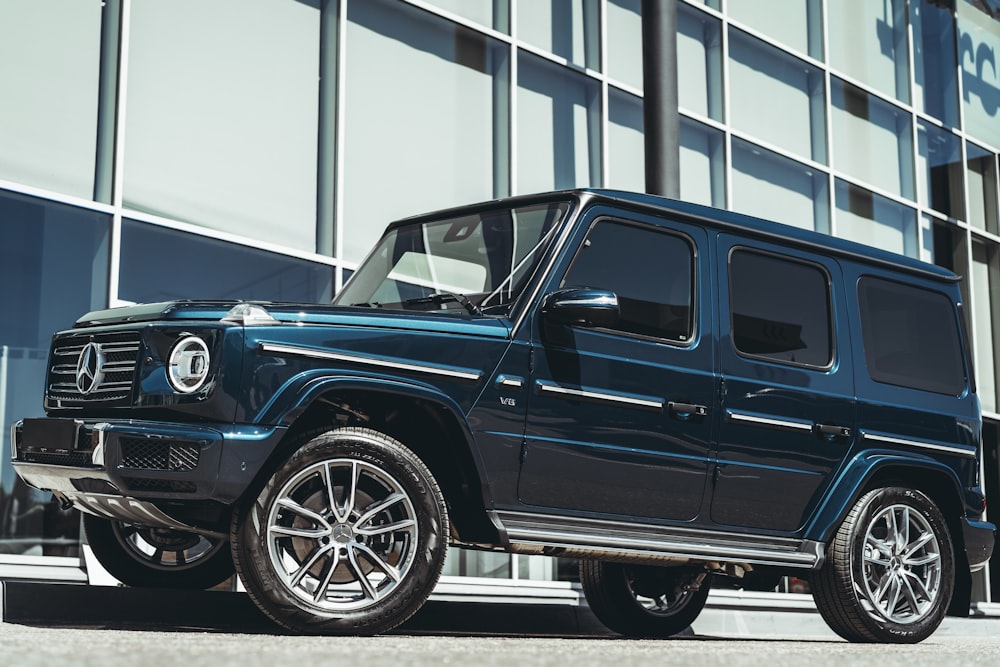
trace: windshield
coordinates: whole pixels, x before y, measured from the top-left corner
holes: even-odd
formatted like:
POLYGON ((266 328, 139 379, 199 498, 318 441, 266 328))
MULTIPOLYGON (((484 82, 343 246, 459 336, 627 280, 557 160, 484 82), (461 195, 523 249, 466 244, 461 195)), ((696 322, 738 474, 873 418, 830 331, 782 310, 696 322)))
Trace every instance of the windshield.
POLYGON ((412 310, 466 310, 473 313, 502 313, 516 299, 569 207, 566 201, 548 204, 498 210, 399 227, 384 237, 332 303, 340 305, 357 305, 412 310))

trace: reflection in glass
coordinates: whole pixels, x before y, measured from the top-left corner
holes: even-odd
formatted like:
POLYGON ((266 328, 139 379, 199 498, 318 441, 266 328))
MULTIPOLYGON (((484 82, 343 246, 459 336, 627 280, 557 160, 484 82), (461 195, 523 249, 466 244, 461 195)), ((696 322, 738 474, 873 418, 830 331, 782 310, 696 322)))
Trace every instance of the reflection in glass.
POLYGON ((970 224, 980 229, 996 234, 998 230, 998 203, 997 180, 997 155, 971 143, 967 143, 967 177, 969 192, 969 203, 968 220, 970 224))
POLYGON ((831 79, 832 127, 832 162, 835 168, 884 190, 913 199, 913 153, 910 114, 837 79, 831 79))
POLYGON ((71 326, 76 318, 88 311, 106 307, 109 254, 108 244, 110 217, 18 195, 0 193, 0 298, 9 316, 0 319, 0 494, 0 554, 19 554, 77 556, 79 516, 75 511, 62 511, 50 493, 35 491, 18 480, 10 463, 10 424, 20 418, 44 416, 41 409, 51 333, 71 326))
POLYGON ((509 0, 427 0, 428 3, 501 32, 509 33, 509 0))
POLYGON ((529 54, 521 53, 519 61, 518 99, 517 119, 518 123, 517 194, 557 189, 601 185, 600 164, 600 101, 599 86, 595 81, 529 54))
POLYGON ((306 251, 316 250, 316 186, 320 3, 231 0, 174 0, 170 2, 138 2, 132 4, 129 43, 127 119, 124 172, 125 206, 227 232, 306 251))
POLYGON ((740 31, 731 29, 729 51, 730 59, 731 123, 734 128, 744 131, 760 139, 819 162, 826 162, 824 106, 824 79, 821 71, 762 42, 740 31))
POLYGON ((346 168, 343 172, 343 232, 338 256, 351 262, 360 261, 392 220, 421 212, 510 194, 508 183, 509 72, 507 48, 483 35, 398 2, 369 0, 348 3, 345 110, 347 132, 343 138, 346 168))
POLYGON ((957 3, 959 43, 958 47, 962 81, 964 120, 966 133, 994 146, 1000 146, 1000 19, 987 14, 977 5, 966 0, 957 3))
POLYGON ((464 549, 450 546, 442 575, 447 576, 498 578, 507 579, 511 578, 511 555, 504 553, 497 553, 464 549))
POLYGON ((607 61, 608 75, 612 78, 640 90, 643 88, 642 27, 641 0, 608 0, 606 13, 607 17, 607 61))
POLYGON ((918 110, 933 116, 951 127, 958 127, 958 96, 956 70, 955 25, 951 10, 940 3, 927 0, 912 0, 910 4, 910 19, 915 40, 914 49, 914 69, 915 97, 914 103, 918 110))
POLYGON ((727 12, 730 17, 759 31, 790 47, 817 59, 822 59, 822 29, 820 0, 769 0, 765 3, 755 0, 727 0, 727 12))
POLYGON ((99 60, 102 2, 98 0, 50 0, 46 2, 0 2, 0 87, 4 100, 0 107, 0 178, 88 199, 93 197, 98 99, 99 60))
POLYGON ((677 10, 678 31, 677 38, 678 80, 679 105, 687 110, 715 120, 722 121, 722 58, 720 22, 679 2, 677 10))
POLYGON ((909 102, 908 80, 907 29, 906 0, 861 1, 859 2, 827 2, 829 28, 829 56, 831 65, 845 74, 903 102, 909 102))
POLYGON ((720 131, 682 117, 681 122, 680 153, 680 184, 681 196, 684 200, 725 209, 725 156, 723 136, 720 131))
POLYGON ((829 229, 828 189, 826 177, 799 163, 743 141, 733 139, 733 199, 732 206, 734 210, 798 227, 827 233, 829 229))
POLYGON ((1000 287, 1000 266, 997 261, 997 248, 978 242, 973 242, 972 286, 972 301, 975 324, 975 350, 978 392, 984 411, 998 412, 996 376, 1000 371, 997 367, 994 350, 997 343, 993 323, 996 313, 993 303, 996 297, 990 294, 1000 287))
POLYGON ((599 19, 599 0, 562 0, 558 2, 532 0, 519 2, 517 10, 517 22, 518 36, 521 40, 559 56, 576 65, 594 70, 600 70, 599 19))
POLYGON ((915 210, 854 185, 838 179, 835 188, 836 212, 836 232, 837 236, 894 252, 914 257, 919 255, 917 240, 915 210))
POLYGON ((610 88, 609 93, 608 130, 609 176, 607 185, 612 188, 640 191, 645 191, 643 117, 642 99, 610 88))
POLYGON ((233 299, 311 303, 328 303, 332 296, 333 267, 196 235, 126 220, 122 225, 119 299, 133 302, 155 302, 176 299, 233 299))
POLYGON ((936 211, 955 218, 964 219, 964 191, 962 174, 961 141, 957 136, 919 119, 917 123, 918 137, 918 165, 921 176, 918 181, 920 201, 927 204, 936 211))

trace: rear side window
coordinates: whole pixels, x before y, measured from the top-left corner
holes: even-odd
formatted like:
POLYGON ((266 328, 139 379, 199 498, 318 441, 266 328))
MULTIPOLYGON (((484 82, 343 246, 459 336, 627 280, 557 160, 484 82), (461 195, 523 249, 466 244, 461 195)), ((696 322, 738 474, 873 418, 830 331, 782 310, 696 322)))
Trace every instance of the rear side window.
POLYGON ((733 343, 737 351, 744 355, 811 367, 828 368, 833 362, 833 346, 831 332, 829 275, 819 266, 772 255, 738 249, 730 255, 731 320, 733 343))
POLYGON ((685 343, 691 340, 693 325, 692 299, 693 291, 693 248, 687 239, 679 235, 654 228, 601 219, 593 226, 563 280, 562 287, 584 287, 612 290, 618 297, 620 317, 612 328, 621 332, 685 343))
POLYGON ((867 368, 872 379, 879 382, 950 395, 960 395, 967 386, 955 304, 942 293, 871 277, 863 277, 858 282, 859 303, 867 368))

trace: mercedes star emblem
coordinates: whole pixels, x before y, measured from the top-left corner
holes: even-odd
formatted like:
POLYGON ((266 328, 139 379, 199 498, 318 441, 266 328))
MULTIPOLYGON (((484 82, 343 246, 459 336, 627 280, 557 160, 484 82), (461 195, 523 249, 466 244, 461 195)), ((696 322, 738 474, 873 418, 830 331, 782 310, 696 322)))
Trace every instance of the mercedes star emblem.
POLYGON ((86 395, 98 388, 104 378, 104 367, 106 359, 99 343, 90 342, 82 350, 76 366, 76 386, 81 393, 86 395))

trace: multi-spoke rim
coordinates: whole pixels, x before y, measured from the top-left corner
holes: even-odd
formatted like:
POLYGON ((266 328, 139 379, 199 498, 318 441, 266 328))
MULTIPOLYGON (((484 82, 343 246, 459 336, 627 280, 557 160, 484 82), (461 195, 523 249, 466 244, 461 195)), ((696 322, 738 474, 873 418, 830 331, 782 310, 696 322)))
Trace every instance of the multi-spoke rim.
POLYGON ((672 616, 685 607, 694 591, 676 586, 652 596, 636 592, 635 577, 627 574, 627 584, 631 593, 639 605, 647 612, 656 616, 672 616))
POLYGON ((154 569, 166 571, 176 571, 193 568, 199 565, 226 545, 224 540, 213 539, 197 534, 164 529, 140 527, 132 524, 115 521, 112 526, 117 539, 135 559, 154 569))
POLYGON ((416 515, 412 502, 401 484, 387 472, 372 464, 352 459, 334 459, 313 464, 303 469, 284 484, 271 503, 266 525, 266 544, 273 568, 284 585, 304 607, 323 612, 341 612, 365 608, 385 598, 404 580, 414 561, 418 533, 416 515))
POLYGON ((931 613, 940 594, 941 576, 941 554, 938 539, 928 520, 921 512, 906 504, 895 504, 880 510, 870 521, 861 546, 863 579, 859 587, 867 613, 877 620, 905 624, 918 622, 931 613))

